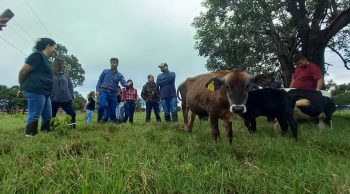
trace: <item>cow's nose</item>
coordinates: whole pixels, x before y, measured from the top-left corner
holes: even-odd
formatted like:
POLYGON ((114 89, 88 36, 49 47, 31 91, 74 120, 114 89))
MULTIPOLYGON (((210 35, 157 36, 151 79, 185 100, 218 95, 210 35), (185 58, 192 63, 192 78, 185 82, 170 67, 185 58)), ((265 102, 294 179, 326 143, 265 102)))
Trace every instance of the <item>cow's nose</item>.
POLYGON ((245 113, 246 112, 246 108, 245 105, 233 105, 230 107, 230 111, 236 113, 245 113))

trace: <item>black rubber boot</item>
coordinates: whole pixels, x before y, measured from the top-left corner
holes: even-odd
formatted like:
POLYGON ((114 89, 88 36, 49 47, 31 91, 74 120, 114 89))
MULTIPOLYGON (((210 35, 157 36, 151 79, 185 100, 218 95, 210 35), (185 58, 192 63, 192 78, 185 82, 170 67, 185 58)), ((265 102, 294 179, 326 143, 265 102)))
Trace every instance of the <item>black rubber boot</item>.
POLYGON ((170 115, 164 115, 165 119, 166 122, 170 122, 171 118, 170 119, 170 115))
POLYGON ((172 112, 172 121, 174 122, 178 122, 178 116, 177 112, 172 112))
POLYGON ((50 121, 48 121, 44 123, 41 125, 41 131, 44 132, 50 132, 51 130, 51 125, 50 121))
POLYGON ((35 136, 38 132, 38 120, 34 121, 28 125, 26 127, 26 132, 25 132, 27 136, 35 136))

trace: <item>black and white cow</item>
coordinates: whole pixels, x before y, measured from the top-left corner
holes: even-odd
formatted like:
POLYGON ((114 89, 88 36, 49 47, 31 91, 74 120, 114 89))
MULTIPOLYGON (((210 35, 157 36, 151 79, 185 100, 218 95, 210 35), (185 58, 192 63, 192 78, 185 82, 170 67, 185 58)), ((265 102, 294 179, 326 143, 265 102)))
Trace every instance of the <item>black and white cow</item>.
POLYGON ((324 97, 320 91, 295 89, 292 89, 287 92, 294 97, 296 101, 296 105, 294 113, 295 118, 299 121, 309 120, 313 120, 319 123, 320 128, 324 128, 323 121, 327 126, 332 126, 332 114, 335 112, 336 108, 334 101, 329 97, 325 96, 324 97))
MULTIPOLYGON (((336 109, 334 101, 330 98, 330 94, 323 94, 327 91, 306 90, 289 88, 282 88, 288 92, 288 94, 292 95, 296 102, 294 113, 294 116, 298 121, 313 120, 320 123, 320 128, 324 128, 323 120, 327 125, 332 125, 332 115, 336 109)), ((275 87, 279 88, 282 86, 274 80, 273 76, 266 74, 260 74, 256 75, 252 81, 256 86, 255 89, 258 87, 263 88, 270 87, 274 88, 275 87)))
POLYGON ((294 118, 293 113, 294 113, 295 101, 287 92, 281 89, 267 88, 259 89, 253 85, 251 85, 248 95, 246 106, 247 112, 239 114, 244 120, 246 126, 252 134, 256 131, 256 117, 261 116, 266 116, 272 118, 276 118, 280 124, 282 131, 285 134, 290 126, 293 137, 297 140, 297 132, 298 124, 294 118))

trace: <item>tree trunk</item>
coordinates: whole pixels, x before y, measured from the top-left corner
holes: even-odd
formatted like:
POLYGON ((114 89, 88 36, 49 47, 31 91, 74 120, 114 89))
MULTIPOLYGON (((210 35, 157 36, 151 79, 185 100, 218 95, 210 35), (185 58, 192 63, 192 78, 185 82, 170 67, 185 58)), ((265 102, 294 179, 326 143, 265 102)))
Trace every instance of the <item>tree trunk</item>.
POLYGON ((287 56, 281 55, 278 57, 281 67, 283 83, 283 86, 287 88, 289 87, 291 82, 293 73, 294 71, 294 67, 292 61, 288 60, 287 56))
POLYGON ((319 48, 314 48, 314 50, 309 51, 310 55, 306 57, 313 63, 314 63, 320 68, 324 75, 325 73, 325 64, 324 66, 325 62, 324 59, 325 47, 317 47, 319 48))

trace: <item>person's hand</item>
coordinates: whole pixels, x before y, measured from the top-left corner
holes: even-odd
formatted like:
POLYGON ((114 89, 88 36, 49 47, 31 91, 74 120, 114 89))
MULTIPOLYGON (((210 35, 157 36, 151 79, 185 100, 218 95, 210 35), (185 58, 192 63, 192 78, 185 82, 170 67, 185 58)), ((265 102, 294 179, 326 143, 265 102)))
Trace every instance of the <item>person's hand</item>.
POLYGON ((95 93, 96 96, 99 96, 99 92, 97 90, 95 93))
POLYGON ((0 29, 1 31, 3 27, 6 27, 6 24, 8 20, 8 18, 4 18, 0 17, 0 29))
POLYGON ((23 92, 19 90, 16 95, 17 99, 18 98, 23 96, 23 92))

